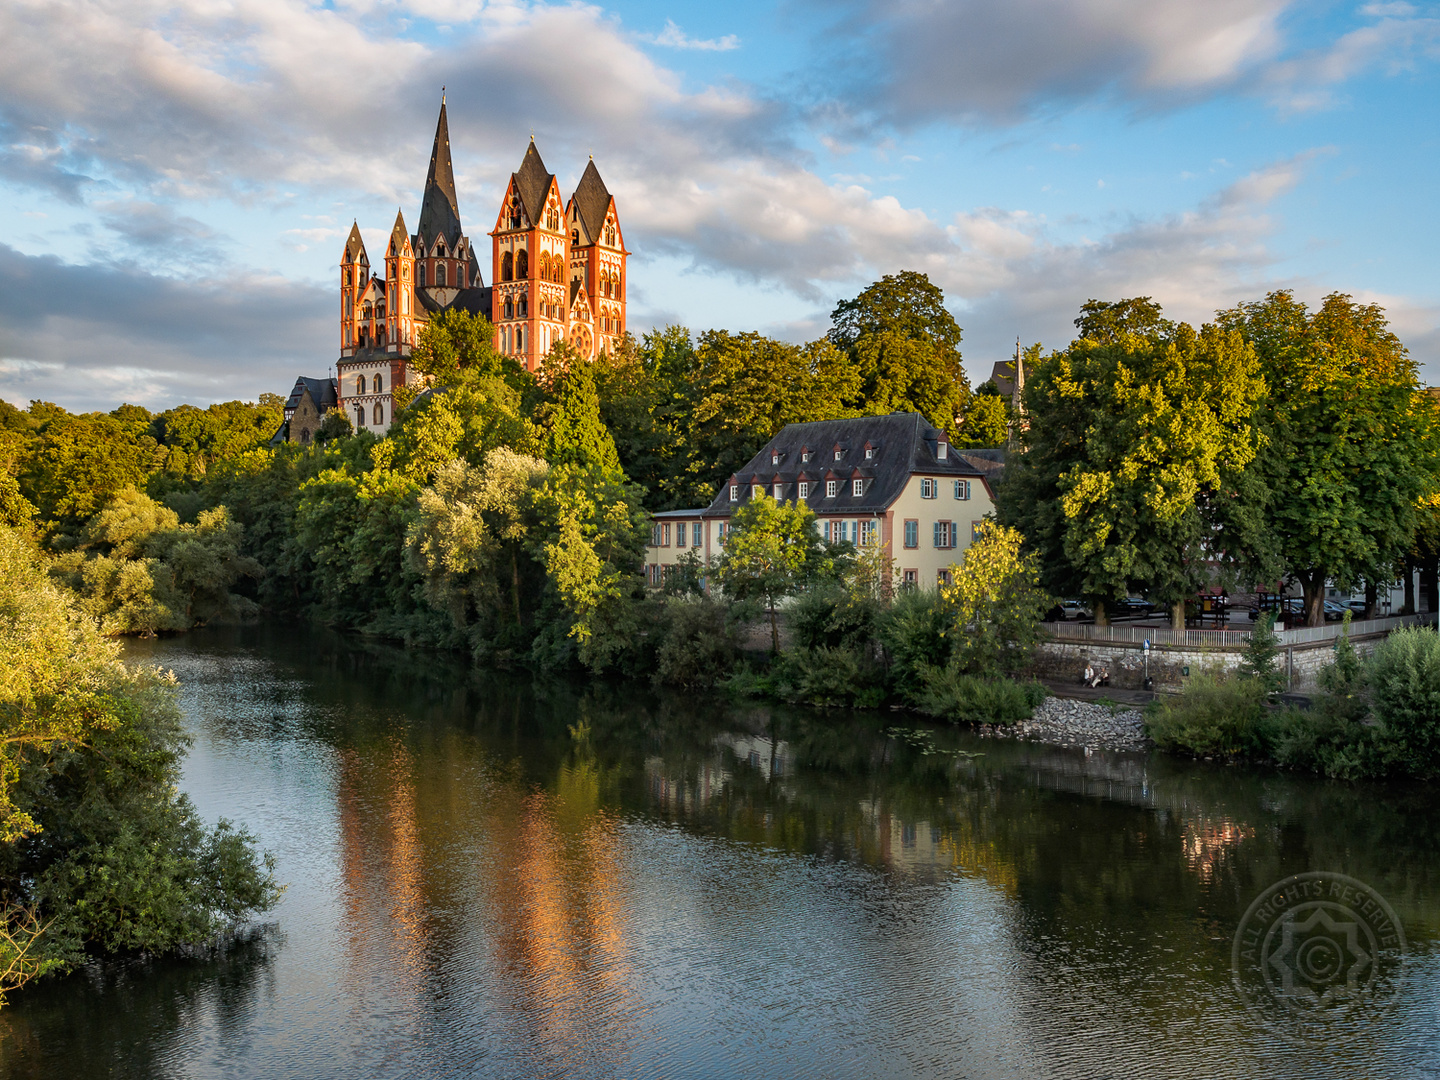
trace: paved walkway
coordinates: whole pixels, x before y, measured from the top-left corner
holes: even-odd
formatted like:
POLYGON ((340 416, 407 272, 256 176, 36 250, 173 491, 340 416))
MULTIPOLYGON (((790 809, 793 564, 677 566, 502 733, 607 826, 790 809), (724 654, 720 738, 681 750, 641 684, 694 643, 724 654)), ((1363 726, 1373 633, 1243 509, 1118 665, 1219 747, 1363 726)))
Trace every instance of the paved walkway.
POLYGON ((1138 707, 1145 705, 1155 699, 1155 694, 1150 691, 1131 689, 1124 689, 1111 686, 1090 687, 1082 684, 1077 680, 1041 679, 1041 683, 1054 697, 1087 701, 1101 701, 1108 700, 1138 707))

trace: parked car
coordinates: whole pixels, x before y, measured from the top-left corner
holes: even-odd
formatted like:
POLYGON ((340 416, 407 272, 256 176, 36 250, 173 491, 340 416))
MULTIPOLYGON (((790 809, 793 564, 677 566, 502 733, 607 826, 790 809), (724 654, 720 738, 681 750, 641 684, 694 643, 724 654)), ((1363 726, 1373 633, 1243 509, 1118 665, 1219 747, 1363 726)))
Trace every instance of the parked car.
POLYGON ((1249 610, 1249 615, 1252 621, 1258 619, 1262 612, 1276 612, 1278 617, 1287 615, 1292 618, 1299 617, 1303 612, 1303 597, 1278 597, 1270 595, 1265 597, 1263 603, 1252 604, 1249 610))
POLYGON ((1128 596, 1122 599, 1114 601, 1112 606, 1115 615, 1119 616, 1132 615, 1148 615, 1154 611, 1154 604, 1139 596, 1128 596))
POLYGON ((1326 599, 1324 603, 1324 618, 1328 621, 1341 621, 1346 614, 1356 615, 1363 611, 1364 605, 1362 601, 1359 609, 1352 610, 1352 608, 1337 601, 1326 599))
POLYGON ((1091 617, 1091 612, 1089 606, 1079 599, 1062 600, 1061 607, 1064 619, 1077 619, 1091 617))

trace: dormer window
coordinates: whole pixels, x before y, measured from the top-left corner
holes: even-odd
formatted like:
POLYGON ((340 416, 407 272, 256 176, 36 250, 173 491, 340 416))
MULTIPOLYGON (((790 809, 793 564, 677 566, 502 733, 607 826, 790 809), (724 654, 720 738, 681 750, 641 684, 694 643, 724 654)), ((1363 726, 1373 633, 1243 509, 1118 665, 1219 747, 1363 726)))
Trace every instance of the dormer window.
POLYGON ((729 491, 729 498, 731 502, 736 502, 739 498, 739 484, 731 484, 729 491))
POLYGON ((783 484, 779 483, 774 483, 772 486, 772 496, 777 502, 783 499, 783 484))
POLYGON ((875 448, 868 445, 865 449, 865 458, 868 460, 873 459, 875 455, 875 448))
POLYGON ((840 461, 842 457, 843 451, 837 447, 834 451, 833 456, 834 461, 840 461))
POLYGON ((852 481, 852 493, 853 497, 861 497, 864 493, 864 480, 857 478, 852 481))
POLYGON ((826 483, 826 498, 835 498, 838 494, 838 486, 839 482, 835 480, 828 480, 826 483))
POLYGON ((949 446, 947 437, 942 434, 937 441, 937 459, 941 461, 948 461, 948 452, 949 446))
POLYGON ((780 455, 778 451, 772 451, 771 460, 771 465, 778 465, 780 460, 780 455))
POLYGON ((797 496, 800 499, 804 499, 808 498, 809 492, 809 483, 805 481, 799 481, 797 487, 798 487, 797 496))
POLYGON ((802 449, 801 454, 801 459, 802 463, 808 463, 811 458, 811 452, 807 449, 802 449))

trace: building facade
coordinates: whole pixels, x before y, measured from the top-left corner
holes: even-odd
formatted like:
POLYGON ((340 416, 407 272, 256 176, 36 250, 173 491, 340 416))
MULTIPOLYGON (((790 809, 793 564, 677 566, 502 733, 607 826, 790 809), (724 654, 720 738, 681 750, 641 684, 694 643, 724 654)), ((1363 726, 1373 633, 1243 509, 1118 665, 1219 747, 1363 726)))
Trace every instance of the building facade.
POLYGON ((788 425, 741 470, 730 477, 708 507, 653 514, 646 556, 647 584, 657 588, 681 561, 694 556, 706 567, 722 553, 732 513, 761 492, 778 501, 803 502, 814 512, 821 538, 830 543, 847 541, 859 547, 882 545, 895 569, 897 586, 930 588, 949 579, 950 566, 961 559, 987 514, 993 511, 994 486, 1003 468, 1004 453, 997 450, 955 450, 945 434, 916 413, 788 425))
POLYGON ((341 304, 340 355, 336 365, 337 402, 357 428, 384 435, 395 417, 394 388, 417 381, 409 360, 424 325, 438 313, 455 308, 486 317, 495 325, 495 347, 535 371, 555 344, 566 340, 587 360, 616 345, 626 331, 627 259, 616 204, 591 159, 570 199, 564 202, 555 176, 547 171, 533 139, 504 193, 491 237, 490 286, 485 286, 480 258, 464 230, 458 208, 445 105, 443 98, 416 233, 410 233, 400 210, 385 244, 382 275, 373 270, 357 222, 347 238, 339 267, 341 304))

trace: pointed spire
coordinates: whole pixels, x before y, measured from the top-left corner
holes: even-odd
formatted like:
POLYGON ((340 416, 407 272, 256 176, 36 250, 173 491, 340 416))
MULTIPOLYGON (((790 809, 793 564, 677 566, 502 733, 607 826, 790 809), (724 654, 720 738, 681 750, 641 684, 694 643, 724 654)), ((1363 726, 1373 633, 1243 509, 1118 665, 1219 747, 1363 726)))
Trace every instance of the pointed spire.
POLYGON ((572 197, 586 234, 593 241, 599 238, 611 206, 612 198, 591 157, 572 197))
POLYGON ((532 132, 531 140, 519 169, 513 174, 516 186, 532 226, 541 221, 541 215, 553 178, 546 168, 535 145, 532 132))
POLYGON ((354 263, 366 261, 364 244, 359 231, 357 222, 353 223, 345 245, 345 257, 344 261, 354 263))
POLYGON ((442 87, 442 101, 423 198, 418 233, 422 248, 427 251, 437 236, 444 235, 449 246, 454 246, 462 232, 458 208, 448 130, 447 112, 442 87))

